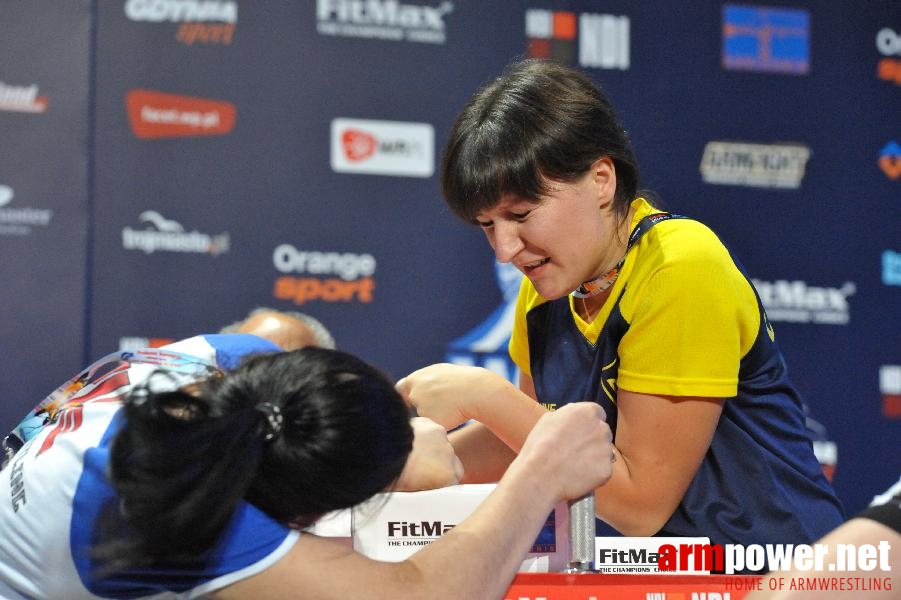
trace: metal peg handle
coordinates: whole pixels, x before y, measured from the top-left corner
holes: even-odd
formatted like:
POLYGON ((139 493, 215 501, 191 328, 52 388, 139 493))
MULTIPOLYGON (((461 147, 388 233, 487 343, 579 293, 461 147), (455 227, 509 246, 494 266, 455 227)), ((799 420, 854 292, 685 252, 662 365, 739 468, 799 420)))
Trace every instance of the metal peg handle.
POLYGON ((570 560, 565 572, 570 573, 581 573, 593 571, 595 548, 595 497, 593 491, 580 498, 569 502, 570 560))

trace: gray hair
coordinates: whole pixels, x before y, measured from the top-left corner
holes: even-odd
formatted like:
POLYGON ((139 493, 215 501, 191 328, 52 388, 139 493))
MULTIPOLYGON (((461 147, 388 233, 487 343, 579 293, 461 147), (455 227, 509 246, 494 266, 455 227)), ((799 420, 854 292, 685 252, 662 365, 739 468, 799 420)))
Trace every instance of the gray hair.
POLYGON ((330 332, 323 323, 311 316, 300 312, 279 310, 266 307, 256 307, 243 319, 235 322, 222 328, 218 333, 236 333, 245 322, 252 317, 258 314, 269 312, 278 313, 296 319, 308 327, 313 334, 318 346, 327 349, 336 349, 336 344, 334 338, 330 332))

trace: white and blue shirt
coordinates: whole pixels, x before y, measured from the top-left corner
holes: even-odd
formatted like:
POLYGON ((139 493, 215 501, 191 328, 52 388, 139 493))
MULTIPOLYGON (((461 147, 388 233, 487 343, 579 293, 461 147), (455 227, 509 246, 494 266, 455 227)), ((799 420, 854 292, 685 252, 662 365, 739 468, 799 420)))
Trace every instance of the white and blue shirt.
POLYGON ((193 380, 212 368, 230 370, 251 353, 279 351, 279 347, 253 335, 201 335, 158 349, 120 353, 102 359, 56 390, 26 421, 30 422, 27 442, 0 472, 0 598, 15 600, 24 598, 80 600, 98 598, 197 598, 264 570, 284 556, 300 535, 245 502, 240 505, 226 530, 212 551, 196 564, 158 565, 151 569, 133 570, 110 577, 99 576, 91 554, 97 521, 105 507, 117 505, 116 493, 107 477, 110 444, 121 423, 122 397, 156 370, 163 369, 173 374, 173 385, 193 380), (43 422, 41 427, 34 427, 35 419, 43 422))

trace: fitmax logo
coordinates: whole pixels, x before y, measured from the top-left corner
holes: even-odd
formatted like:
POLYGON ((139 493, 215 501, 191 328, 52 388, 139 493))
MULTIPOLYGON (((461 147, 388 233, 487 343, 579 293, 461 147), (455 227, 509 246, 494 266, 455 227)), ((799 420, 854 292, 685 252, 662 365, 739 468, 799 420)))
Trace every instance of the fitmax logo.
POLYGON ((439 521, 421 521, 417 522, 397 521, 387 521, 388 537, 402 537, 406 538, 417 537, 437 537, 447 532, 453 528, 456 524, 450 524, 439 521))

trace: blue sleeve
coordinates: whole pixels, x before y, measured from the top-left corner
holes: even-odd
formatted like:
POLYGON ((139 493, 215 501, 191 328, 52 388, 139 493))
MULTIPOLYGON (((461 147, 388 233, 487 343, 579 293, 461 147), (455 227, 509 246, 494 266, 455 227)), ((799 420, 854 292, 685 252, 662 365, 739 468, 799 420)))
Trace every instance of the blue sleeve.
POLYGON ((107 432, 100 445, 87 451, 84 458, 84 470, 73 499, 73 515, 70 532, 70 542, 75 565, 83 585, 93 594, 107 598, 140 598, 164 592, 186 592, 213 580, 248 567, 264 559, 277 550, 290 534, 290 529, 272 519, 255 507, 245 502, 240 503, 221 539, 210 552, 186 562, 161 562, 142 568, 131 569, 111 575, 104 572, 93 550, 105 542, 98 524, 103 519, 108 531, 127 535, 129 528, 118 513, 118 498, 107 478, 110 443, 121 421, 117 419, 107 432))
POLYGON ((263 338, 250 334, 212 334, 203 336, 204 340, 216 351, 216 365, 225 370, 232 370, 238 367, 243 360, 253 354, 277 352, 283 351, 279 346, 263 338))

